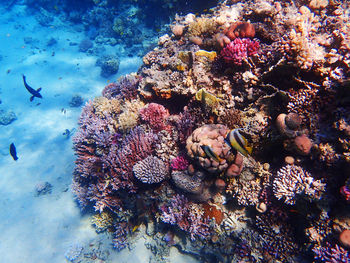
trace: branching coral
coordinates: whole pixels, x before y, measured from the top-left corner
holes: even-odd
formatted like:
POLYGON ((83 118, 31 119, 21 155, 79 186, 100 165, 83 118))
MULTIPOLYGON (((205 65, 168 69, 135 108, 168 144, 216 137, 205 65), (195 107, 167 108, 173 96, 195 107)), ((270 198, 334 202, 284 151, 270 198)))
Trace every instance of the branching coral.
POLYGON ((273 183, 273 191, 275 196, 279 199, 283 199, 285 203, 291 205, 295 204, 298 195, 302 195, 307 197, 308 199, 315 200, 320 199, 322 194, 325 190, 325 184, 318 180, 314 180, 309 173, 299 166, 295 165, 286 165, 278 171, 273 183))
POLYGON ((91 223, 96 226, 95 227, 97 232, 102 232, 111 227, 112 227, 113 223, 113 219, 112 215, 108 212, 102 212, 101 214, 97 214, 91 218, 91 223))
POLYGON ((338 245, 332 246, 332 245, 328 243, 327 242, 325 246, 316 246, 311 250, 313 251, 315 255, 315 259, 317 259, 323 262, 330 262, 345 263, 349 263, 350 261, 350 256, 349 252, 345 250, 345 249, 338 245))
POLYGON ((162 211, 161 220, 166 223, 174 225, 176 224, 179 228, 190 233, 192 241, 198 237, 203 239, 209 236, 210 231, 208 219, 203 216, 204 211, 201 209, 200 205, 191 202, 185 197, 178 194, 171 199, 169 204, 163 205, 161 209, 162 211))
POLYGON ((259 42, 245 38, 236 38, 223 48, 220 54, 220 55, 227 64, 242 65, 242 62, 248 58, 249 57, 257 53, 259 48, 259 42))
POLYGON ((166 128, 166 119, 169 115, 169 113, 167 109, 163 106, 159 104, 155 103, 150 103, 145 107, 139 110, 139 113, 142 120, 149 124, 152 129, 156 132, 158 132, 166 128))
POLYGON ((120 78, 117 83, 111 83, 105 87, 102 93, 103 96, 109 99, 114 98, 124 99, 128 100, 132 100, 137 98, 137 89, 140 78, 136 75, 127 75, 120 78))

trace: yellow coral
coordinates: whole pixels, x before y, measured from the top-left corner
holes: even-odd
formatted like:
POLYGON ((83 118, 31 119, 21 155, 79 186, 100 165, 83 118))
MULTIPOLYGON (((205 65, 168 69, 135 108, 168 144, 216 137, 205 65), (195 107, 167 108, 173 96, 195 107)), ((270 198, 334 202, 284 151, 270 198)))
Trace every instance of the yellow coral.
POLYGON ((100 214, 98 214, 94 215, 91 219, 91 223, 96 226, 95 227, 97 232, 102 232, 111 227, 112 227, 113 223, 113 219, 112 215, 108 212, 103 212, 100 214))
POLYGON ((113 116, 118 115, 116 114, 120 113, 121 109, 120 101, 117 99, 109 99, 105 97, 96 97, 93 102, 93 106, 95 110, 95 114, 100 117, 104 118, 107 114, 113 116))
POLYGON ((189 24, 188 32, 189 36, 200 36, 205 34, 207 35, 211 35, 215 33, 218 25, 216 21, 212 19, 203 17, 199 17, 201 18, 197 18, 196 20, 189 24))
POLYGON ((204 106, 209 107, 213 112, 213 113, 217 114, 217 110, 216 108, 221 100, 222 99, 219 99, 214 95, 210 93, 203 88, 198 91, 197 92, 195 95, 196 100, 201 102, 203 105, 204 106))
POLYGON ((217 56, 217 53, 214 51, 209 52, 205 50, 199 50, 194 54, 197 56, 201 57, 205 57, 211 61, 214 61, 217 56))
POLYGON ((123 107, 123 111, 118 117, 118 126, 122 131, 126 132, 133 128, 138 124, 139 116, 139 110, 144 107, 144 103, 142 101, 138 100, 133 100, 131 101, 126 101, 124 106, 123 107))

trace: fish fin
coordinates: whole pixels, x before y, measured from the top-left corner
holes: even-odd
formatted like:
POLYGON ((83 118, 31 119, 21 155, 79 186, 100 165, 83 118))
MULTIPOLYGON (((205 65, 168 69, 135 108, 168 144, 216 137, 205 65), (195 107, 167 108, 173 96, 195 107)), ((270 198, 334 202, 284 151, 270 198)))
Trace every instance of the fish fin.
POLYGON ((250 146, 246 146, 245 148, 246 150, 249 154, 250 155, 251 155, 253 148, 250 146))
POLYGON ((247 148, 248 143, 247 139, 243 136, 241 134, 241 138, 242 137, 244 142, 244 146, 247 148))
POLYGON ((39 88, 35 91, 40 92, 42 88, 39 88))
POLYGON ((31 96, 30 99, 31 103, 33 101, 34 97, 35 96, 31 96))

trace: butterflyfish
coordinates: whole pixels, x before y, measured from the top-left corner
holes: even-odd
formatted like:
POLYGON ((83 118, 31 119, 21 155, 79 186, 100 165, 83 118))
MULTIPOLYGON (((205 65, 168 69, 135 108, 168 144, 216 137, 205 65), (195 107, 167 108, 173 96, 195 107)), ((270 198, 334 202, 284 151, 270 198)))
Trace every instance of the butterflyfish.
POLYGON ((201 148, 205 153, 208 158, 212 159, 217 162, 220 163, 223 159, 218 156, 213 150, 210 146, 206 145, 201 145, 201 148))
POLYGON ((234 149, 242 154, 246 157, 252 153, 252 147, 250 146, 248 146, 248 142, 246 138, 242 136, 239 132, 239 129, 232 129, 227 135, 225 139, 225 142, 233 149, 234 149))

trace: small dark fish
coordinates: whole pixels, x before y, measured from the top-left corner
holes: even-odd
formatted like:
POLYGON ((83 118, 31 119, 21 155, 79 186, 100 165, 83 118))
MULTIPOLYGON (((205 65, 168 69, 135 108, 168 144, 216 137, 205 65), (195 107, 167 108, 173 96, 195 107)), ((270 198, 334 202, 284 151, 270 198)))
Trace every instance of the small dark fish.
POLYGON ((69 129, 65 129, 65 130, 66 131, 61 134, 63 135, 67 138, 66 139, 70 138, 73 133, 75 132, 75 128, 74 128, 70 130, 69 129))
POLYGON ((35 90, 27 84, 26 79, 27 78, 23 75, 22 75, 25 88, 29 91, 28 92, 32 94, 31 98, 30 96, 30 101, 33 101, 34 97, 41 98, 42 98, 42 95, 40 93, 41 88, 40 88, 36 90, 35 90))
POLYGON ((11 143, 10 146, 9 151, 10 149, 10 154, 15 161, 19 160, 18 159, 15 145, 13 144, 15 143, 11 143))

